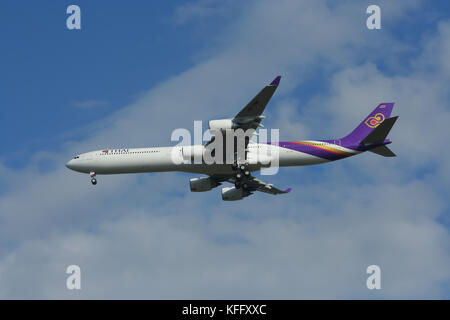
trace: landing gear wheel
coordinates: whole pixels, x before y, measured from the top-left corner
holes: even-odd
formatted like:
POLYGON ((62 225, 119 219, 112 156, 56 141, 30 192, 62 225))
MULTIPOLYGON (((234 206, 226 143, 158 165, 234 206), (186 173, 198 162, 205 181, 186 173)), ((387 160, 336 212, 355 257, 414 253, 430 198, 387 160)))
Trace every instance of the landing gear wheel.
POLYGON ((247 170, 245 170, 244 173, 245 176, 249 176, 250 174, 251 173, 247 170))
POLYGON ((243 172, 246 168, 246 166, 245 165, 241 165, 240 168, 243 172))
POLYGON ((248 184, 246 183, 245 183, 241 186, 245 189, 249 188, 248 187, 248 184))
POLYGON ((242 178, 242 174, 241 173, 237 173, 236 176, 237 179, 241 179, 242 178))
POLYGON ((97 183, 97 181, 95 177, 96 177, 96 173, 92 171, 89 173, 89 174, 91 178, 91 183, 94 185, 98 184, 97 183))

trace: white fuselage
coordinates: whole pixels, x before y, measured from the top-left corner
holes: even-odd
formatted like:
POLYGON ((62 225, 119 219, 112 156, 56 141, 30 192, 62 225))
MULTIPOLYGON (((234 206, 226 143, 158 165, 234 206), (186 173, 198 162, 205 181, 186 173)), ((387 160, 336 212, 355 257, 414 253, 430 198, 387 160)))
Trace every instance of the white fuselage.
MULTIPOLYGON (((133 173, 178 171, 205 174, 228 174, 233 173, 231 166, 232 163, 222 164, 217 164, 195 163, 192 154, 187 153, 188 147, 176 146, 174 147, 140 148, 99 150, 86 153, 77 156, 66 164, 67 167, 73 170, 84 173, 96 172, 94 174, 114 174, 133 173)), ((280 167, 289 166, 297 166, 317 164, 331 161, 320 157, 290 149, 267 144, 249 143, 247 157, 249 160, 249 170, 255 171, 268 166, 267 163, 280 167), (262 164, 259 160, 263 160, 262 164)))

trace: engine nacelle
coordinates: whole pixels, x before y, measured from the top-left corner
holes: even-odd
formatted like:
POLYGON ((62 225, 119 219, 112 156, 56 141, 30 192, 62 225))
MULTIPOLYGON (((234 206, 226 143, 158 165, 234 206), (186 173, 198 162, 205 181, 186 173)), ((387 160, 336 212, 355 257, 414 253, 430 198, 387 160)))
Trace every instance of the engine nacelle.
POLYGON ((241 200, 244 196, 244 190, 241 188, 238 189, 234 187, 224 187, 226 188, 222 188, 222 200, 226 201, 230 201, 241 200))
POLYGON ((193 162, 196 159, 201 162, 203 158, 205 150, 205 147, 202 145, 194 145, 192 146, 183 146, 182 149, 182 155, 184 160, 188 160, 193 162))
POLYGON ((219 184, 208 177, 203 177, 205 178, 193 178, 189 180, 190 184, 190 188, 191 192, 203 192, 208 191, 210 190, 218 185, 219 184))
POLYGON ((209 121, 209 129, 212 130, 221 130, 232 129, 234 128, 234 124, 232 120, 233 119, 220 119, 218 120, 213 120, 209 121))

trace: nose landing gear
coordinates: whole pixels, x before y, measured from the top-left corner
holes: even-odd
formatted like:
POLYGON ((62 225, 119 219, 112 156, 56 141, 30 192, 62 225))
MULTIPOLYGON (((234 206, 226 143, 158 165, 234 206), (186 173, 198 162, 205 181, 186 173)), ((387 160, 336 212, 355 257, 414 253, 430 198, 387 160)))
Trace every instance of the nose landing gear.
POLYGON ((97 181, 95 177, 96 177, 96 173, 94 172, 90 172, 91 181, 92 185, 96 185, 97 183, 97 181))

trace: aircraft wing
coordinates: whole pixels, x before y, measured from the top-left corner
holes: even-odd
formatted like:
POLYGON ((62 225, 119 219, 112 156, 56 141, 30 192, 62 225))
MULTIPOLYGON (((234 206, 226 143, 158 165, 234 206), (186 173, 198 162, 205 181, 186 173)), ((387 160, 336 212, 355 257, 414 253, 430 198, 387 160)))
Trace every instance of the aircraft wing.
MULTIPOLYGON (((231 119, 233 123, 233 130, 241 129, 245 131, 251 129, 249 130, 253 130, 253 134, 255 134, 255 130, 259 127, 263 127, 261 122, 264 117, 262 114, 264 111, 267 104, 273 95, 279 84, 282 76, 277 76, 270 84, 266 86, 243 108, 235 117, 231 119)), ((224 146, 223 154, 226 158, 226 136, 225 131, 222 131, 224 146)), ((249 137, 245 137, 245 148, 246 150, 250 139, 250 135, 249 137)), ((212 143, 216 139, 212 136, 211 140, 204 145, 207 146, 212 143)), ((245 152, 243 161, 244 159, 244 162, 247 156, 247 150, 245 152)), ((234 150, 235 155, 237 150, 234 150)))
POLYGON ((240 112, 234 117, 233 121, 237 127, 244 130, 251 129, 255 129, 260 126, 260 123, 264 117, 261 115, 264 111, 267 104, 273 95, 278 86, 280 82, 281 76, 277 76, 272 82, 261 90, 240 112))
POLYGON ((291 192, 291 188, 284 190, 279 189, 273 186, 273 184, 269 184, 262 181, 252 176, 251 175, 248 183, 249 185, 248 189, 251 190, 259 191, 275 195, 287 193, 291 192))

